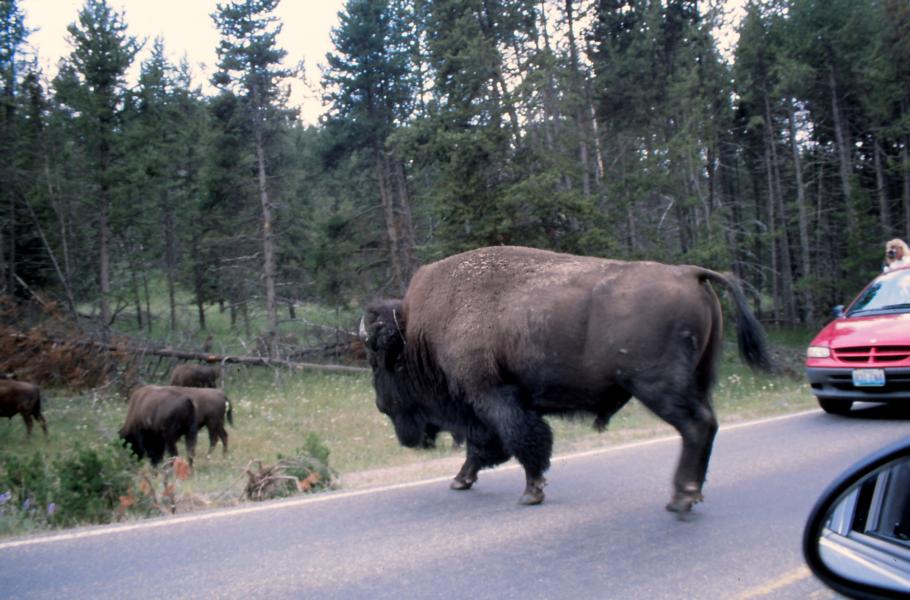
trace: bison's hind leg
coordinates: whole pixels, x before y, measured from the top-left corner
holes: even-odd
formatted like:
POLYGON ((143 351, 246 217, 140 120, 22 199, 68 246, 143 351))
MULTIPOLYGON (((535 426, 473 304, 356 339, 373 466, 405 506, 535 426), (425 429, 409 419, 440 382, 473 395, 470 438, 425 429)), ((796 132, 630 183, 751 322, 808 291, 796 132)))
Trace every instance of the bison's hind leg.
POLYGON ((22 417, 24 421, 26 428, 26 437, 29 438, 31 437, 33 428, 33 420, 31 415, 26 413, 22 413, 22 417))
POLYGON ((637 398, 659 417, 674 427, 682 436, 682 450, 674 479, 674 495, 666 507, 670 512, 687 513, 694 505, 703 499, 702 492, 714 439, 718 428, 717 420, 711 405, 708 391, 690 379, 689 385, 680 385, 669 377, 659 381, 651 381, 637 387, 634 393, 637 398))
POLYGON ((206 426, 207 427, 210 444, 208 453, 211 454, 214 450, 217 444, 219 437, 219 433, 218 429, 216 425, 209 422, 206 426))
POLYGON ((226 455, 228 451, 228 434, 225 429, 223 425, 219 425, 218 432, 219 437, 222 443, 223 449, 223 454, 226 455))

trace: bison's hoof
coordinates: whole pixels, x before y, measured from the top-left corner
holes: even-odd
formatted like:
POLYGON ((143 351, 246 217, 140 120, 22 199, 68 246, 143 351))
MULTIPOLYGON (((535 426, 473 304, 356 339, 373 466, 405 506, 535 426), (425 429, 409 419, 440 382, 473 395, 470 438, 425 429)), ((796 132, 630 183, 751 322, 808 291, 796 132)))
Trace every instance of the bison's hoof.
POLYGON ((684 492, 676 492, 671 500, 666 506, 666 510, 680 514, 689 513, 694 505, 704 500, 703 495, 695 489, 691 489, 687 488, 684 492))
POLYGON ((465 479, 455 478, 450 484, 450 489, 459 491, 472 489, 471 488, 477 479, 465 479))
POLYGON ((542 503, 545 497, 543 490, 546 484, 546 480, 542 478, 528 484, 525 491, 519 500, 519 505, 536 505, 542 503))

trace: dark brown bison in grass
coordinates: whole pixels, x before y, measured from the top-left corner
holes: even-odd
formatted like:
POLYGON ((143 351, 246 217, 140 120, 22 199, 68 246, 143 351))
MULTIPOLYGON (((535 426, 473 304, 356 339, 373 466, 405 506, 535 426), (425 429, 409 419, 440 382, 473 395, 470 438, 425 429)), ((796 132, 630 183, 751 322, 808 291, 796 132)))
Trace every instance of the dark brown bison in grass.
POLYGON ((27 436, 31 436, 33 425, 33 419, 39 422, 46 437, 48 433, 46 421, 41 412, 41 405, 42 399, 39 387, 30 383, 7 379, 0 379, 0 417, 6 417, 11 419, 17 414, 21 415, 25 423, 27 436))
POLYGON ((215 389, 192 387, 167 387, 191 398, 194 406, 197 429, 207 428, 210 442, 209 452, 213 451, 219 438, 223 446, 223 451, 226 455, 228 448, 228 435, 225 429, 225 420, 233 426, 232 407, 224 392, 219 389, 215 389))
POLYGON ((217 373, 215 369, 207 365, 183 364, 176 366, 172 373, 169 385, 176 386, 206 388, 216 388, 217 373))
POLYGON ((469 490, 481 469, 497 465, 514 456, 526 471, 526 488, 519 502, 526 505, 543 502, 544 474, 550 463, 553 435, 543 415, 592 414, 599 429, 633 396, 680 432, 683 444, 668 510, 684 513, 700 500, 717 424, 709 395, 723 341, 721 305, 709 281, 729 288, 738 310, 737 332, 741 356, 752 366, 771 369, 762 331, 737 284, 725 276, 703 268, 589 258, 518 247, 489 247, 460 254, 418 269, 403 300, 379 301, 366 309, 360 332, 368 350, 379 410, 390 417, 401 445, 428 448, 441 430, 467 442, 467 458, 450 487, 469 490))
POLYGON ((193 400, 179 389, 159 386, 146 385, 136 389, 131 393, 125 421, 119 433, 139 459, 148 456, 152 465, 156 466, 160 463, 166 450, 169 456, 178 456, 177 442, 180 437, 185 437, 188 458, 191 464, 194 456, 198 430, 193 400))

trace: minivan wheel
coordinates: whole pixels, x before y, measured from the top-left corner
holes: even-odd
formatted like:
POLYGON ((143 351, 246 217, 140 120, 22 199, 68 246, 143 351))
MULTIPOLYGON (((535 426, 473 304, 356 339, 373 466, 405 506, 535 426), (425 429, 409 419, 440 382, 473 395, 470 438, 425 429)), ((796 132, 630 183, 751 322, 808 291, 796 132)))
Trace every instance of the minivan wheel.
POLYGON ((818 400, 819 404, 824 411, 830 414, 844 415, 849 414, 853 401, 844 399, 819 397, 818 400))

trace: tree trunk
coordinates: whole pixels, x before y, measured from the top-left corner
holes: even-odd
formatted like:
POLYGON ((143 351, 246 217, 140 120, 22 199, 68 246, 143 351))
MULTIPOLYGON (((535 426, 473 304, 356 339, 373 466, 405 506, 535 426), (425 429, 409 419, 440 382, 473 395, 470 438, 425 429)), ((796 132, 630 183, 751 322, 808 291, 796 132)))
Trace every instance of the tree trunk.
POLYGON ((835 133, 839 162, 839 173, 846 210, 848 226, 848 230, 852 232, 856 226, 857 214, 852 201, 851 184, 852 162, 851 157, 849 132, 846 128, 840 109, 835 75, 833 65, 829 69, 829 83, 832 100, 832 109, 835 129, 835 133))
POLYGON ((252 337, 251 321, 250 320, 248 304, 246 300, 243 300, 240 304, 240 313, 243 321, 244 327, 244 332, 247 339, 251 339, 252 337))
MULTIPOLYGON (((796 138, 796 130, 793 105, 791 101, 788 105, 788 121, 790 132, 791 149, 796 180, 800 247, 800 258, 801 270, 803 278, 807 278, 811 275, 810 244, 808 228, 808 214, 802 163, 796 138)), ((803 285, 803 301, 805 318, 807 322, 814 322, 814 307, 815 301, 809 285, 803 285)))
POLYGON ((571 92, 574 96, 576 129, 578 134, 578 153, 582 178, 582 192, 585 197, 589 197, 591 193, 589 157, 589 150, 590 128, 587 121, 586 108, 588 104, 582 80, 581 80, 577 46, 574 30, 573 0, 565 0, 565 9, 568 32, 571 76, 571 80, 574 88, 571 92))
POLYGON ((490 83, 495 105, 504 109, 509 118, 512 140, 517 146, 520 141, 520 124, 515 107, 511 99, 503 72, 503 63, 501 54, 498 49, 499 43, 495 29, 496 25, 489 6, 489 0, 483 0, 483 14, 477 14, 480 29, 495 51, 494 80, 490 83))
MULTIPOLYGON (((198 231, 194 230, 190 242, 190 246, 192 258, 192 262, 193 284, 198 316, 199 326, 202 331, 206 330, 206 318, 204 305, 205 295, 204 268, 202 264, 202 258, 200 253, 198 231)), ((232 319, 231 325, 233 328, 234 322, 232 319)))
POLYGON ((161 191, 160 200, 163 216, 163 225, 165 237, 165 265, 168 294, 170 317, 170 330, 172 334, 176 332, 177 328, 176 316, 175 273, 177 266, 176 239, 174 232, 175 227, 173 210, 166 191, 161 191))
POLYGON ((400 232, 401 249, 406 285, 417 266, 417 260, 415 254, 416 241, 415 241, 410 202, 410 196, 403 162, 398 158, 394 156, 390 158, 392 162, 396 185, 396 223, 400 232))
MULTIPOLYGON (((207 329, 206 324, 206 317, 205 308, 204 304, 197 294, 197 311, 200 328, 203 331, 207 329)), ((232 328, 234 324, 232 320, 232 328)), ((233 312, 232 315, 233 318, 233 312)))
POLYGON ((883 236, 886 240, 892 238, 891 213, 889 200, 887 194, 887 186, 884 172, 881 147, 877 135, 873 134, 874 158, 874 166, 879 207, 880 223, 883 236))
POLYGON ((903 181, 903 206, 905 238, 910 240, 910 150, 907 149, 910 144, 910 135, 905 135, 902 147, 903 181))
POLYGON ((27 197, 23 197, 23 201, 31 216, 41 240, 63 288, 66 297, 67 307, 70 313, 76 315, 75 303, 69 282, 62 272, 55 255, 44 233, 37 215, 27 197))
POLYGON ((774 188, 774 192, 771 197, 771 201, 776 203, 776 211, 779 227, 775 227, 776 233, 773 239, 780 255, 779 270, 779 275, 781 282, 781 299, 783 300, 784 318, 791 325, 796 319, 796 305, 793 290, 793 281, 792 264, 787 226, 788 220, 780 181, 779 166, 769 98, 766 91, 764 95, 766 130, 766 140, 770 153, 770 172, 772 177, 771 182, 774 188))
POLYGON ((16 205, 15 196, 10 189, 9 200, 9 217, 8 221, 9 225, 8 244, 8 250, 6 260, 7 274, 7 289, 8 293, 14 296, 17 288, 16 241, 16 205))
POLYGON ((110 306, 110 226, 110 202, 107 187, 102 185, 99 195, 100 204, 98 237, 99 241, 99 275, 100 297, 100 311, 102 330, 106 333, 110 326, 112 318, 110 306))
POLYGON ((4 294, 11 293, 11 290, 8 290, 8 280, 6 268, 5 251, 5 241, 3 227, 0 225, 0 294, 4 294))
POLYGON ((147 270, 142 270, 142 279, 145 303, 146 321, 146 331, 150 336, 152 332, 152 315, 150 303, 149 278, 147 270))
POLYGON ((402 190, 396 190, 395 181, 397 177, 390 158, 378 142, 374 148, 376 174, 384 217, 388 251, 396 288, 402 294, 406 288, 409 280, 412 262, 409 257, 413 250, 413 233, 410 233, 410 208, 406 207, 408 224, 407 231, 402 224, 402 205, 406 205, 407 199, 402 197, 406 193, 402 190))
POLYGON ((133 300, 136 313, 137 330, 141 332, 144 328, 142 304, 139 284, 137 278, 137 273, 140 269, 135 265, 130 265, 130 277, 133 296, 133 300))
POLYGON ((779 274, 780 268, 777 250, 777 225, 774 177, 772 160, 769 125, 766 120, 765 127, 765 141, 764 160, 766 172, 766 182, 768 199, 767 204, 769 238, 771 242, 770 246, 772 290, 772 312, 775 323, 779 324, 781 320, 781 297, 779 285, 779 274))
POLYGON ((272 204, 269 197, 267 186, 264 143, 261 130, 257 128, 255 140, 256 144, 256 150, 259 192, 262 212, 262 237, 264 261, 264 274, 266 293, 267 331, 268 345, 270 356, 277 356, 277 326, 278 322, 276 298, 276 262, 274 248, 272 204))
POLYGON ((745 277, 744 262, 744 253, 743 241, 740 234, 743 229, 742 224, 742 210, 737 191, 738 165, 730 144, 721 142, 718 148, 719 163, 718 168, 719 189, 718 198, 720 208, 726 203, 730 209, 726 214, 727 222, 724 228, 726 243, 731 250, 732 260, 731 268, 736 276, 741 279, 745 277))
MULTIPOLYGON (((72 272, 69 249, 65 212, 64 207, 59 205, 53 184, 50 171, 49 158, 45 152, 44 161, 44 171, 48 195, 53 209, 57 218, 62 252, 63 270, 65 281, 72 282, 72 272)), ((76 303, 73 299, 73 307, 76 303)))
MULTIPOLYGON (((557 154, 556 141, 560 136, 560 130, 561 116, 558 103, 558 87, 554 77, 552 68, 547 68, 547 78, 546 83, 543 87, 543 102, 544 120, 543 127, 547 143, 547 149, 553 154, 557 154)), ((547 22, 545 0, 541 0, 541 5, 538 11, 541 21, 541 29, 546 57, 550 57, 554 55, 551 47, 547 22)), ((566 173, 560 168, 560 186, 566 190, 571 189, 571 181, 566 173)))

